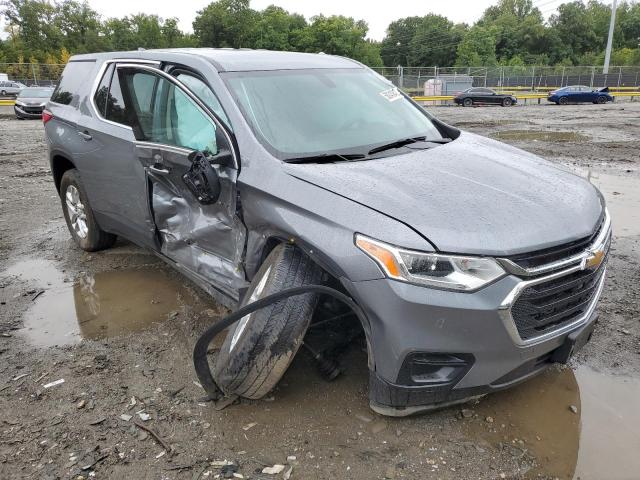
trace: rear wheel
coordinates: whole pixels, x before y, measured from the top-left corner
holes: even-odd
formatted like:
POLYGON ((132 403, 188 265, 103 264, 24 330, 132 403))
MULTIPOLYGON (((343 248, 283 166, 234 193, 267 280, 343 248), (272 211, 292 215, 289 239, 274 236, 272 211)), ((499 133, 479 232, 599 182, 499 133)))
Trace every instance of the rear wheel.
POLYGON ((471 107, 473 104, 473 102, 471 98, 465 98, 462 103, 464 107, 471 107))
POLYGON ((567 105, 569 102, 567 97, 561 97, 559 100, 559 104, 562 105, 567 105))
MULTIPOLYGON (((214 375, 218 386, 228 395, 233 394, 252 399, 258 399, 267 394, 278 382, 288 367, 302 343, 318 300, 316 294, 305 294, 279 301, 242 318, 231 327, 215 362, 214 375)), ((299 249, 289 244, 281 244, 270 253, 253 280, 242 304, 246 305, 266 296, 288 288, 323 283, 325 272, 299 249)))
POLYGON ((98 225, 88 202, 87 196, 81 183, 77 169, 70 169, 63 174, 60 185, 60 196, 65 219, 69 230, 73 239, 79 247, 86 251, 96 251, 111 247, 115 242, 117 237, 102 230, 98 225))
POLYGON ((602 96, 598 96, 596 102, 599 104, 605 104, 607 101, 606 97, 602 96))
POLYGON ((511 98, 504 98, 502 102, 502 106, 504 107, 508 107, 512 105, 512 103, 513 103, 511 98))

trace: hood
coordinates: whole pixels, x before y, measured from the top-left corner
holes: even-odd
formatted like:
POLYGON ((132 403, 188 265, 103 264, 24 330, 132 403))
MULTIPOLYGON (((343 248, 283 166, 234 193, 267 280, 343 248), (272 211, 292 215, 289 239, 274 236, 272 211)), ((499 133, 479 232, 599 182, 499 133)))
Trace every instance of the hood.
POLYGON ((443 252, 489 255, 512 255, 546 248, 589 236, 594 231, 603 209, 600 195, 594 186, 582 178, 559 169, 541 158, 511 146, 463 131, 459 138, 451 143, 424 150, 374 160, 328 164, 285 164, 288 174, 378 211, 410 226, 443 252))
POLYGON ((49 100, 49 98, 35 97, 20 97, 15 100, 26 105, 41 105, 46 104, 49 100))

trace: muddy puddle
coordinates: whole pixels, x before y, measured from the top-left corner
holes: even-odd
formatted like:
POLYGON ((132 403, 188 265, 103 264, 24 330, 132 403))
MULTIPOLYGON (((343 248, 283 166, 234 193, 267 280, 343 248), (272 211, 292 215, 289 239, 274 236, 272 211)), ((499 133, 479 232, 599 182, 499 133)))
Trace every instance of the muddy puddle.
POLYGON ((552 368, 543 374, 515 388, 487 396, 473 409, 478 416, 468 423, 468 434, 476 441, 483 441, 498 446, 502 445, 533 454, 537 465, 529 475, 533 478, 538 475, 577 480, 636 479, 640 470, 640 410, 637 405, 640 398, 640 381, 627 377, 607 375, 581 365, 577 370, 552 368))
POLYGON ((194 301, 194 295, 177 280, 161 269, 152 268, 116 270, 92 274, 84 273, 71 278, 58 268, 54 262, 40 259, 30 259, 19 262, 3 272, 2 276, 13 276, 35 287, 35 293, 30 294, 34 304, 23 314, 24 328, 20 331, 33 345, 46 346, 72 344, 84 338, 94 340, 142 331, 150 327, 153 323, 165 320, 184 303, 194 301))
POLYGON ((529 142, 533 141, 556 142, 573 142, 586 141, 590 139, 590 137, 571 131, 547 131, 525 130, 506 130, 492 133, 491 137, 498 140, 516 141, 529 142))

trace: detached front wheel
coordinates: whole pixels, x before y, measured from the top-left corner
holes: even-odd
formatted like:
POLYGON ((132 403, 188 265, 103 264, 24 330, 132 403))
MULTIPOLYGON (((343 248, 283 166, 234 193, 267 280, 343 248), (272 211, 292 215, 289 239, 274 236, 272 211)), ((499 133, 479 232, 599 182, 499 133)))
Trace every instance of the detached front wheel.
MULTIPOLYGON (((248 399, 259 399, 272 390, 285 372, 300 347, 313 315, 318 299, 317 295, 311 293, 288 298, 267 306, 244 317, 230 327, 222 347, 216 358, 214 369, 215 382, 228 395, 234 394, 248 399)), ((325 275, 322 269, 318 266, 298 248, 289 244, 281 244, 271 252, 255 276, 241 305, 246 305, 266 296, 288 288, 323 283, 325 275)))

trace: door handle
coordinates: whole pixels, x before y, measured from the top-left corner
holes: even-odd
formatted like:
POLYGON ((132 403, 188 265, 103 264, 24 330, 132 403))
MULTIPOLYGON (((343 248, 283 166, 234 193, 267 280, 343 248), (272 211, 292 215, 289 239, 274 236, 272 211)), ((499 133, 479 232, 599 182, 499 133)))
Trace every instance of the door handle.
POLYGON ((170 173, 169 169, 160 165, 153 165, 148 167, 150 171, 156 174, 161 175, 166 175, 170 173))
POLYGON ((78 135, 86 141, 88 141, 92 140, 92 135, 89 134, 88 131, 83 131, 85 132, 77 131, 78 135))

